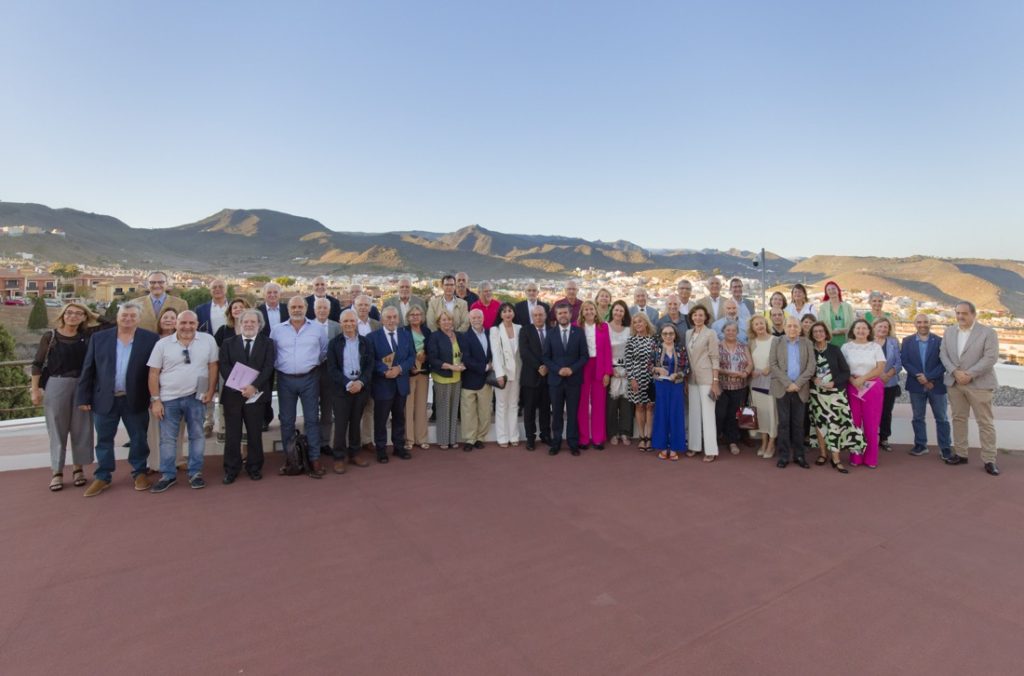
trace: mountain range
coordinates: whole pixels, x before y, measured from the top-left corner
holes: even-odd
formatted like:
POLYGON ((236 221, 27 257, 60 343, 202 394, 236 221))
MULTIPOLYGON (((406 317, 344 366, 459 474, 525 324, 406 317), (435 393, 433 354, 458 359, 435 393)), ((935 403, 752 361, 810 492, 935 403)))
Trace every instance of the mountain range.
MULTIPOLYGON (((685 273, 759 276, 761 272, 750 265, 756 254, 746 250, 647 249, 626 240, 607 242, 549 235, 502 233, 471 224, 448 234, 413 230, 373 233, 336 231, 313 219, 266 209, 225 209, 193 223, 162 229, 133 228, 117 218, 65 208, 55 209, 43 205, 0 201, 0 226, 27 226, 44 229, 44 233, 0 238, 0 253, 28 252, 46 260, 148 268, 159 267, 203 273, 217 271, 302 275, 348 273, 354 268, 367 273, 400 271, 430 275, 465 269, 473 279, 519 277, 564 277, 577 268, 616 270, 629 274, 671 276, 685 273), (63 232, 62 236, 49 233, 55 229, 63 232)), ((971 298, 981 307, 1024 315, 1024 263, 1015 260, 949 259, 928 257, 888 258, 817 255, 797 262, 768 252, 767 261, 771 285, 801 281, 812 283, 834 278, 844 289, 882 289, 888 293, 947 303, 959 298, 971 298)))

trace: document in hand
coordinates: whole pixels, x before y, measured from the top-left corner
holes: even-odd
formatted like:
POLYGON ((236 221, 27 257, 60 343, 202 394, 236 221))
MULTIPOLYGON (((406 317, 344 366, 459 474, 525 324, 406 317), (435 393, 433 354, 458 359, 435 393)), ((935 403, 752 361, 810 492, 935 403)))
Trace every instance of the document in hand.
POLYGON ((866 395, 876 383, 878 381, 870 380, 861 388, 856 389, 855 394, 859 399, 863 399, 866 395))
POLYGON ((394 351, 382 358, 382 362, 386 367, 390 368, 393 364, 395 356, 394 351))
POLYGON ((257 370, 236 361, 225 383, 227 387, 240 391, 255 381, 259 374, 257 370))

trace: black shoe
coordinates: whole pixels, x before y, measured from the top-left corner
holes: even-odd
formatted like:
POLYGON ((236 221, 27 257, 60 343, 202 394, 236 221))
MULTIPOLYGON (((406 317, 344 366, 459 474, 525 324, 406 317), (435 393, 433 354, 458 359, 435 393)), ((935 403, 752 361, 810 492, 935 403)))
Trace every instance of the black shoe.
POLYGON ((967 456, 962 456, 954 455, 952 458, 945 460, 945 463, 949 465, 965 465, 969 462, 967 456))
POLYGON ((776 466, 779 468, 786 468, 789 463, 789 461, 781 458, 777 461, 776 466))
POLYGON ((234 483, 238 475, 226 474, 221 481, 225 485, 230 485, 234 483))
POLYGON ((571 450, 570 448, 571 455, 576 456, 580 456, 581 454, 581 448, 572 448, 571 450))
POLYGON ((398 450, 394 451, 393 455, 400 458, 400 459, 407 460, 412 458, 411 453, 403 448, 398 450))
POLYGON ((830 460, 831 466, 838 472, 842 474, 848 474, 849 470, 840 463, 838 463, 834 460, 830 460))
POLYGON ((200 489, 205 488, 206 484, 201 474, 197 473, 190 478, 188 482, 189 486, 193 489, 200 489))
POLYGON ((169 479, 162 479, 153 485, 150 489, 150 493, 161 493, 167 490, 171 487, 176 483, 176 478, 169 479))
POLYGON ((540 439, 541 444, 550 446, 552 444, 552 440, 548 437, 544 436, 541 436, 540 439))
POLYGON ((532 441, 527 441, 525 447, 527 451, 531 451, 535 450, 535 445, 534 441, 530 440, 532 441))
POLYGON ((797 457, 794 462, 801 467, 805 469, 809 469, 811 467, 804 457, 797 457))
POLYGON ((984 464, 984 468, 987 473, 993 476, 999 476, 1001 472, 1000 471, 994 462, 988 462, 984 464))
POLYGON ((580 450, 587 450, 589 449, 589 445, 585 444, 581 444, 578 448, 580 450))
POLYGON ((880 448, 883 450, 887 452, 892 452, 892 448, 888 442, 887 440, 881 440, 879 444, 880 448))
POLYGON ((390 461, 386 453, 387 452, 378 452, 376 458, 378 463, 382 464, 386 464, 390 461))
POLYGON ((554 456, 558 454, 560 450, 559 446, 557 446, 553 445, 549 447, 548 453, 550 456, 554 456))
POLYGON ((908 453, 913 456, 921 456, 927 454, 930 450, 924 446, 914 446, 908 453))
POLYGON ((462 446, 462 450, 465 452, 470 452, 474 449, 474 445, 469 443, 463 443, 462 446))
POLYGON ((323 446, 323 444, 320 448, 320 455, 323 457, 333 457, 333 449, 329 446, 323 446))
POLYGON ((599 451, 603 451, 604 449, 604 445, 602 444, 594 444, 594 449, 599 451))
POLYGON ((472 445, 477 449, 483 449, 485 444, 481 441, 477 441, 472 445))
POLYGON ((260 470, 253 470, 248 472, 249 478, 254 481, 260 481, 262 478, 262 474, 260 470))
POLYGON ((262 432, 266 432, 269 431, 270 422, 264 422, 262 425, 261 430, 262 432))

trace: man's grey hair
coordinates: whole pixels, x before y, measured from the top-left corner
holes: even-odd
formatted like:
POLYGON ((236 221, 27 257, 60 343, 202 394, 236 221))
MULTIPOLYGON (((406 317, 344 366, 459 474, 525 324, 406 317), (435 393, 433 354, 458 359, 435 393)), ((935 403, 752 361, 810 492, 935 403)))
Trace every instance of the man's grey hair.
POLYGON ((322 305, 327 305, 325 306, 330 307, 330 301, 325 297, 315 298, 314 305, 314 309, 322 305))
POLYGON ((975 305, 971 301, 963 300, 959 300, 954 308, 954 309, 962 305, 967 306, 969 310, 972 315, 977 313, 975 305))
POLYGON ((281 287, 278 283, 274 282, 268 282, 262 287, 265 295, 266 291, 274 289, 280 292, 281 287))
POLYGON ((138 314, 141 315, 142 309, 141 305, 137 302, 133 301, 129 301, 124 303, 123 303, 118 306, 117 314, 119 315, 126 311, 133 310, 138 314))
POLYGON ((249 308, 243 311, 238 319, 239 326, 243 320, 249 315, 253 315, 257 317, 258 323, 260 330, 262 330, 264 326, 264 321, 262 312, 256 309, 249 308))

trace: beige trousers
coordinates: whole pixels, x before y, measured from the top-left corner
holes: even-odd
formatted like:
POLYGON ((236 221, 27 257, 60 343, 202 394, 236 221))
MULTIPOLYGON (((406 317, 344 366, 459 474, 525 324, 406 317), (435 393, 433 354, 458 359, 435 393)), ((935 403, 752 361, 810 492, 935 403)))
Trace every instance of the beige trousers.
POLYGON ((460 406, 461 420, 461 427, 463 438, 466 443, 484 442, 491 426, 492 404, 492 387, 486 384, 479 390, 470 390, 462 389, 460 406))
POLYGON ((406 444, 420 445, 428 443, 428 423, 429 413, 427 409, 427 397, 430 384, 429 376, 424 374, 410 376, 410 392, 406 400, 406 444))
POLYGON ((947 389, 952 416, 953 447, 958 456, 967 458, 969 442, 968 436, 969 424, 968 419, 972 410, 978 427, 981 447, 981 457, 983 462, 995 462, 997 456, 996 435, 993 419, 992 405, 993 391, 967 386, 955 385, 947 389))

